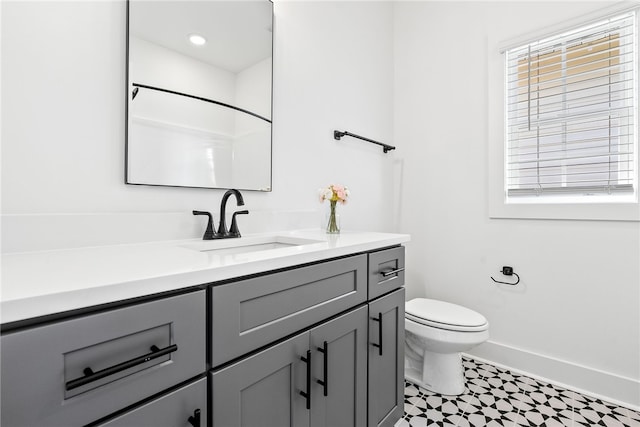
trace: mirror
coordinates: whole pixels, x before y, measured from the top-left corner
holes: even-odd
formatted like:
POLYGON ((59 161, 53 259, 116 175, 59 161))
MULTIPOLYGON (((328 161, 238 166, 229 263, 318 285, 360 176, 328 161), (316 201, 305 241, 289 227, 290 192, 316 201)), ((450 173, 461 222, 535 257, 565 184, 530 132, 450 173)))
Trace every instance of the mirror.
POLYGON ((271 191, 272 24, 273 4, 270 0, 190 1, 168 1, 128 0, 127 122, 125 183, 150 185, 271 191))

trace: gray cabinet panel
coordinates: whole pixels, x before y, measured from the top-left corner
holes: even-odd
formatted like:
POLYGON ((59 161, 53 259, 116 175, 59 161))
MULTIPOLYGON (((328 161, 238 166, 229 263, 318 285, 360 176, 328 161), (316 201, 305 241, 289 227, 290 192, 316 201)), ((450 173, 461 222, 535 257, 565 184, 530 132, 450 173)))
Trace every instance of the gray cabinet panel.
POLYGON ((369 262, 368 299, 371 300, 376 298, 404 285, 405 275, 403 270, 405 266, 405 248, 401 246, 380 251, 369 253, 369 262), (401 270, 394 273, 387 273, 397 270, 401 270))
POLYGON ((303 333, 211 374, 212 400, 212 427, 304 427, 309 425, 309 415, 306 409, 305 398, 298 393, 306 390, 306 364, 300 358, 306 355, 308 347, 308 333, 303 333))
POLYGON ((301 426, 322 427, 366 427, 367 410, 367 306, 363 306, 299 335, 211 374, 213 405, 212 413, 213 427, 249 426, 297 427, 301 426), (306 400, 299 391, 307 392, 306 371, 307 364, 299 358, 307 356, 309 350, 311 362, 310 381, 310 410, 306 406, 306 400), (318 382, 326 380, 328 396, 324 396, 324 386, 318 382), (324 359, 328 354, 326 372, 324 359))
POLYGON ((206 399, 207 391, 205 377, 198 381, 181 388, 133 410, 99 425, 99 427, 194 427, 189 422, 189 418, 194 416, 196 410, 200 411, 200 427, 207 427, 207 408, 206 399))
POLYGON ((403 415, 404 385, 404 302, 405 291, 403 287, 370 303, 369 308, 369 338, 370 342, 368 354, 369 378, 368 409, 368 427, 393 426, 398 419, 403 415), (382 337, 382 356, 379 348, 372 344, 380 344, 380 337, 382 337))
POLYGON ((1 424, 9 426, 67 426, 82 425, 110 414, 127 406, 204 372, 206 368, 205 359, 205 309, 206 299, 204 290, 174 297, 108 311, 3 335, 0 339, 1 360, 0 365, 1 386, 3 391, 1 405, 1 424), (142 359, 142 363, 74 388, 70 386, 72 380, 84 379, 83 370, 88 367, 97 372, 150 353, 152 344, 161 349, 176 344, 177 350, 159 358, 142 359))
POLYGON ((212 314, 211 328, 212 338, 212 366, 215 367, 302 329, 366 301, 367 273, 367 255, 359 255, 250 279, 213 287, 211 292, 212 314))
POLYGON ((311 412, 311 427, 362 427, 366 426, 367 362, 367 306, 362 307, 310 330, 310 348, 312 352, 313 382, 311 412), (324 387, 317 380, 324 382, 326 375, 328 396, 324 396, 324 387), (327 358, 326 374, 324 365, 325 357, 327 358), (326 341, 326 354, 324 351, 326 341))

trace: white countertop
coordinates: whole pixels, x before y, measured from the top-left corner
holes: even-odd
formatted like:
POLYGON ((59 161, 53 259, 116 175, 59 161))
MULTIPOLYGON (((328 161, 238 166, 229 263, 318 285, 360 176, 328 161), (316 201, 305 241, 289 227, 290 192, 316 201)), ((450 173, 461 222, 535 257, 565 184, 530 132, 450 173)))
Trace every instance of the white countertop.
POLYGON ((409 241, 409 235, 400 234, 357 232, 343 232, 338 235, 328 235, 318 230, 300 230, 296 231, 248 235, 242 238, 203 242, 199 239, 82 248, 51 251, 12 253, 2 255, 0 306, 0 323, 7 323, 102 304, 268 271, 403 243, 409 241), (316 242, 247 253, 225 254, 197 250, 199 246, 222 244, 226 245, 267 239, 271 236, 281 236, 285 238, 309 239, 316 242))

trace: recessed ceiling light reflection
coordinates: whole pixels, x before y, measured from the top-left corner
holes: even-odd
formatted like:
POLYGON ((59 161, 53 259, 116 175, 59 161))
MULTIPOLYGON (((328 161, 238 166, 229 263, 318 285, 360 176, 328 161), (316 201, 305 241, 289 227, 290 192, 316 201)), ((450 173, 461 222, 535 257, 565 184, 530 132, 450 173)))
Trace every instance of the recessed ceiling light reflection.
POLYGON ((189 41, 193 44, 197 46, 201 46, 205 44, 206 43, 206 39, 202 36, 197 34, 190 34, 189 37, 189 41))

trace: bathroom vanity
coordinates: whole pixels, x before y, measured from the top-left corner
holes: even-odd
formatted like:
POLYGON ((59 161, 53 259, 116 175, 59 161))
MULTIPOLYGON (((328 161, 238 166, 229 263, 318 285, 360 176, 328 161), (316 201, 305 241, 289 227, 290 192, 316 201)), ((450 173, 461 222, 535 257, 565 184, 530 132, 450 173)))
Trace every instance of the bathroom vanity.
POLYGON ((184 241, 3 255, 1 366, 2 407, 1 424, 8 426, 279 426, 391 426, 403 415, 404 287, 404 243, 410 239, 405 235, 374 233, 345 233, 333 237, 312 230, 276 235, 249 236, 229 242, 184 241))

